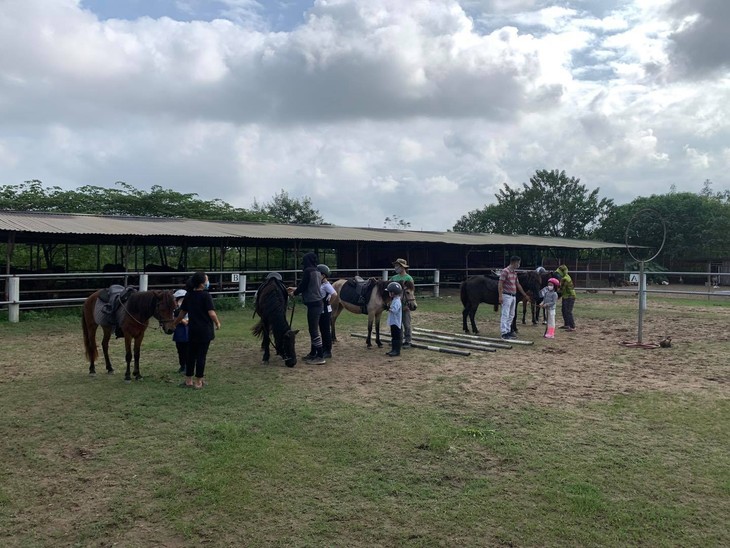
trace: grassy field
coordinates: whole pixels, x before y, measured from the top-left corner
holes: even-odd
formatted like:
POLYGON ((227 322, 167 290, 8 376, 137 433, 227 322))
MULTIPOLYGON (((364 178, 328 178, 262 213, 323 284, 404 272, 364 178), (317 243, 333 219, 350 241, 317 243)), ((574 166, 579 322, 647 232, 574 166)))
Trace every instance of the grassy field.
MULTIPOLYGON (((121 343, 111 345, 117 374, 88 377, 77 315, 24 315, 20 324, 0 323, 2 379, 0 405, 0 543, 4 546, 544 546, 730 546, 730 415, 727 356, 729 307, 725 303, 653 299, 646 332, 679 320, 716 328, 706 339, 683 341, 669 360, 658 351, 626 350, 611 341, 600 347, 603 333, 634 330, 635 314, 631 298, 582 295, 576 313, 580 325, 596 325, 574 353, 565 337, 550 347, 535 330, 524 335, 536 341, 532 347, 461 359, 411 349, 402 360, 387 362, 381 350, 365 350, 363 342, 344 335, 364 327, 365 318, 345 313, 339 319, 335 359, 324 366, 262 366, 249 310, 221 310, 223 326, 210 350, 208 387, 200 392, 180 388, 173 342, 158 331, 149 333, 142 349, 142 382, 123 383, 121 343), (560 373, 565 388, 585 381, 583 365, 598 379, 568 402, 550 403, 562 388, 534 364, 542 360, 572 360, 575 373, 560 373), (657 372, 663 382, 649 387, 624 376, 620 390, 613 376, 657 372), (591 347, 611 350, 591 357, 591 347), (479 375, 493 375, 490 382, 477 383, 479 375)), ((453 330, 462 320, 457 298, 421 299, 414 323, 453 330)), ((479 325, 494 324, 493 312, 480 308, 479 325)), ((299 355, 307 353, 305 330, 299 337, 299 355)), ((304 328, 303 307, 298 307, 294 323, 304 328)))

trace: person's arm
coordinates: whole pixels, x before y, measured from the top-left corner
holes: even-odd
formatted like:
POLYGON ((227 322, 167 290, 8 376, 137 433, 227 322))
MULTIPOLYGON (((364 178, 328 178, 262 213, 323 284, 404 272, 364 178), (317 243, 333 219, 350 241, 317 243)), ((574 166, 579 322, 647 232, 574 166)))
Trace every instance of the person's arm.
POLYGON ((502 304, 503 300, 503 281, 501 277, 501 275, 498 284, 498 298, 499 304, 502 304))
POLYGON ((214 323, 216 327, 216 329, 220 329, 221 325, 220 321, 218 318, 215 310, 209 310, 208 313, 209 316, 214 323))
POLYGON ((516 278, 516 286, 517 288, 523 296, 525 300, 529 302, 530 298, 528 294, 524 291, 520 283, 518 278, 516 278))

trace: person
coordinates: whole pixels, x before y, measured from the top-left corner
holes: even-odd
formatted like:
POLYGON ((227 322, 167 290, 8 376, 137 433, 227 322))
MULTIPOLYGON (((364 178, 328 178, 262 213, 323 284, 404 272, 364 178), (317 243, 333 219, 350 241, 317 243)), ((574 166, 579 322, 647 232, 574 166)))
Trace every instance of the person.
POLYGON ((314 252, 308 252, 303 257, 303 276, 297 287, 289 287, 288 291, 291 296, 302 295, 302 299, 307 308, 307 320, 311 346, 309 354, 304 357, 305 363, 312 365, 325 364, 323 344, 319 328, 320 316, 322 312, 322 298, 320 293, 321 281, 321 273, 317 270, 318 258, 314 252))
POLYGON ((572 279, 568 272, 567 266, 563 264, 559 266, 556 272, 560 278, 560 282, 562 301, 561 311, 564 325, 560 328, 571 332, 576 330, 573 312, 576 296, 574 284, 572 279))
POLYGON ((208 291, 210 285, 207 273, 198 271, 193 274, 188 282, 187 292, 180 307, 181 312, 175 320, 175 326, 183 322, 186 312, 188 317, 189 352, 186 367, 186 378, 184 386, 202 390, 206 383, 204 377, 208 350, 211 342, 215 337, 214 329, 220 329, 221 324, 216 312, 212 297, 208 291))
MULTIPOLYGON (((399 258, 393 263, 396 274, 390 278, 390 281, 394 281, 399 283, 403 288, 406 281, 414 284, 414 281, 408 272, 409 265, 405 259, 399 258)), ((402 307, 402 327, 403 339, 402 348, 410 348, 412 336, 411 319, 411 312, 407 305, 406 307, 402 307)))
POLYGON ((328 266, 324 264, 319 264, 316 269, 321 273, 322 280, 320 288, 320 293, 322 300, 322 313, 320 314, 319 325, 322 339, 323 351, 323 359, 332 358, 331 314, 332 312, 331 297, 337 293, 328 279, 330 275, 330 270, 328 266))
POLYGON ((401 301, 402 287, 398 282, 391 281, 387 287, 391 300, 388 310, 388 316, 387 320, 391 333, 391 351, 386 353, 387 356, 394 357, 400 356, 402 341, 402 334, 401 330, 402 324, 402 305, 401 301))
POLYGON ((546 330, 544 336, 546 338, 554 338, 555 334, 555 326, 556 306, 558 298, 558 295, 556 291, 560 284, 556 278, 549 278, 548 283, 542 296, 542 301, 539 307, 547 310, 548 316, 546 330))
MULTIPOLYGON (((178 373, 183 374, 186 372, 186 368, 189 350, 188 335, 188 316, 183 314, 185 317, 177 324, 173 333, 173 341, 175 342, 178 356, 179 368, 178 373)), ((173 317, 177 318, 182 312, 180 307, 187 292, 185 289, 179 289, 173 293, 176 303, 176 308, 173 313, 173 317)))
POLYGON ((503 269, 500 275, 498 285, 498 297, 499 303, 502 307, 500 321, 501 335, 502 339, 513 339, 517 337, 516 333, 512 329, 512 322, 516 312, 517 293, 518 289, 528 303, 529 297, 521 286, 518 278, 517 271, 521 262, 521 258, 515 255, 511 257, 509 265, 503 269))

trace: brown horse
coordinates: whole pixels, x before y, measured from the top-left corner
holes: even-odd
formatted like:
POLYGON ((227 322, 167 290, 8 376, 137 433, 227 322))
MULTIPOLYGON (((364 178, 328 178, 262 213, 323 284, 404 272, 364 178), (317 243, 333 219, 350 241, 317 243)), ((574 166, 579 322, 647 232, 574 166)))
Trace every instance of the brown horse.
POLYGON ((380 319, 383 312, 386 308, 386 304, 391 300, 386 289, 388 284, 388 281, 376 280, 372 279, 375 284, 371 292, 363 311, 363 306, 348 302, 340 298, 344 285, 349 281, 345 279, 341 279, 332 284, 336 292, 331 298, 332 313, 331 322, 332 340, 336 342, 336 321, 341 312, 345 309, 356 314, 362 314, 367 313, 368 317, 368 333, 366 343, 369 348, 372 347, 371 337, 373 326, 375 323, 376 343, 378 347, 382 347, 382 343, 380 339, 380 319))
MULTIPOLYGON (((117 318, 119 318, 118 326, 124 334, 126 367, 125 380, 130 382, 130 365, 132 357, 131 341, 134 341, 134 376, 136 380, 141 380, 139 365, 141 344, 150 319, 154 316, 160 323, 160 327, 168 334, 173 334, 173 312, 176 306, 172 291, 155 290, 132 293, 124 303, 120 303, 117 318)), ((82 310, 82 326, 86 356, 90 361, 89 374, 95 375, 95 362, 98 357, 98 349, 96 341, 96 333, 98 326, 102 327, 103 333, 102 346, 107 372, 111 374, 114 370, 111 363, 108 350, 109 342, 114 326, 113 324, 97 323, 95 316, 95 309, 100 293, 105 290, 98 290, 88 297, 84 303, 82 310)))

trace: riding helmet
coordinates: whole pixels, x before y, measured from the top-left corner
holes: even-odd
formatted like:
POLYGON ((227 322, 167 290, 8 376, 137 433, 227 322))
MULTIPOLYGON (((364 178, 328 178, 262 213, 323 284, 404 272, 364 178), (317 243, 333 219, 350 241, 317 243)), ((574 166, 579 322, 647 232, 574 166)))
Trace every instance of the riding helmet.
POLYGON ((387 287, 387 291, 399 295, 402 293, 402 289, 401 285, 397 282, 390 282, 387 287))
POLYGON ((329 267, 325 264, 318 264, 316 268, 323 275, 327 277, 331 276, 330 275, 330 271, 329 267))
POLYGON ((557 288, 560 286, 560 283, 556 278, 552 277, 547 282, 553 284, 554 287, 557 288))

